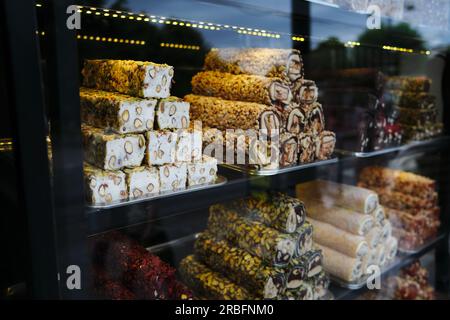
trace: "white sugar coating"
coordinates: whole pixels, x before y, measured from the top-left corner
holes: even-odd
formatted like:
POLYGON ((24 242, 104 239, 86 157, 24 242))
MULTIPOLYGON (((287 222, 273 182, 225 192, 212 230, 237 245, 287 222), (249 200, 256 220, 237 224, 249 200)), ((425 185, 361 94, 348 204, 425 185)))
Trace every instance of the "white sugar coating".
POLYGON ((144 99, 138 100, 132 102, 126 101, 121 102, 120 106, 120 110, 118 115, 119 119, 119 124, 121 122, 120 133, 124 133, 143 132, 148 130, 152 130, 154 126, 155 110, 157 102, 157 99, 144 99))
POLYGON ((107 204, 118 201, 127 199, 127 190, 125 178, 125 174, 121 171, 109 171, 98 169, 85 163, 84 169, 84 173, 86 196, 88 202, 94 205, 107 204))
POLYGON ((217 159, 204 155, 201 161, 188 164, 187 166, 188 180, 188 184, 189 186, 205 184, 212 183, 216 181, 217 175, 217 159))
POLYGON ((127 177, 127 184, 129 196, 130 199, 134 199, 159 193, 160 189, 159 174, 159 170, 154 167, 140 167, 136 168, 130 169, 125 169, 124 171, 127 177))
POLYGON ((170 97, 170 90, 173 76, 174 72, 172 66, 151 64, 145 67, 146 71, 145 72, 143 95, 144 97, 165 98, 170 97))
POLYGON ((175 155, 177 140, 177 134, 173 132, 167 131, 151 131, 147 132, 147 143, 146 158, 146 162, 149 166, 156 165, 161 165, 175 163, 175 155))
POLYGON ((160 100, 156 109, 156 122, 159 129, 187 129, 190 124, 190 119, 189 114, 190 104, 178 98, 174 97, 169 98, 160 100))
POLYGON ((186 187, 187 179, 187 167, 186 163, 180 163, 176 164, 170 164, 164 165, 159 167, 160 187, 160 192, 167 191, 175 191, 186 187))
POLYGON ((131 135, 129 136, 125 136, 121 138, 111 140, 106 143, 106 147, 105 168, 112 170, 116 170, 125 167, 133 167, 140 166, 142 162, 145 152, 145 138, 141 135, 131 135))

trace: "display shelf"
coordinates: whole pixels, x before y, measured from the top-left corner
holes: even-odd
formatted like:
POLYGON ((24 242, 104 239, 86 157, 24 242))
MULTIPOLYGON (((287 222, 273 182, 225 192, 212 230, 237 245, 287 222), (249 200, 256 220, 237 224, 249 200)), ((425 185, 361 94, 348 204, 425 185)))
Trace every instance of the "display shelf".
MULTIPOLYGON (((414 260, 419 258, 428 253, 432 250, 436 248, 436 246, 446 239, 449 239, 445 233, 440 233, 437 237, 430 241, 424 246, 419 250, 414 253, 408 254, 399 254, 391 265, 384 269, 382 275, 383 278, 391 274, 399 271, 399 270, 413 262, 414 260)), ((357 296, 361 294, 366 288, 365 286, 359 287, 361 288, 355 290, 344 288, 334 284, 331 284, 331 291, 334 295, 336 300, 348 300, 353 299, 357 296)))

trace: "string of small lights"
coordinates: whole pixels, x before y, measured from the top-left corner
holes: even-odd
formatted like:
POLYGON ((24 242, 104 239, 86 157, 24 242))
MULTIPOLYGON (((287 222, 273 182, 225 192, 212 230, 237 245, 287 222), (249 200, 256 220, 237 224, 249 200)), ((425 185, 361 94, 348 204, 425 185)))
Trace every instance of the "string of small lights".
POLYGON ((167 48, 181 49, 194 50, 200 50, 200 46, 194 45, 181 44, 171 43, 160 43, 160 47, 167 48))
POLYGON ((77 37, 78 40, 84 40, 102 42, 116 43, 134 45, 144 45, 147 43, 146 42, 142 40, 128 39, 112 37, 105 37, 89 35, 82 35, 78 34, 77 37))

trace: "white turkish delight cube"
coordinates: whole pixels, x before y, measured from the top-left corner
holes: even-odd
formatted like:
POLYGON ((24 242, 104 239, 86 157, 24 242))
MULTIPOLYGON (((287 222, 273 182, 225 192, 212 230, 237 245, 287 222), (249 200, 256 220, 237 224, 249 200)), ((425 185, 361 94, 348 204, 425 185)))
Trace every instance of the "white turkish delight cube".
POLYGON ((84 166, 84 178, 86 197, 87 200, 90 204, 95 205, 109 204, 117 201, 126 200, 127 198, 127 190, 125 178, 125 174, 121 171, 109 171, 100 169, 92 166, 86 163, 84 166))
POLYGON ((191 186, 212 183, 216 181, 217 175, 217 159, 204 155, 201 161, 191 163, 187 165, 188 179, 188 186, 191 186))
POLYGON ((160 187, 160 192, 169 191, 175 191, 180 189, 184 189, 186 187, 187 179, 187 163, 179 163, 177 164, 170 164, 164 165, 159 167, 160 187))
POLYGON ((124 170, 126 177, 129 199, 134 199, 155 194, 159 193, 160 186, 159 179, 159 172, 157 168, 153 167, 139 167, 135 168, 125 169, 124 170))
POLYGON ((176 151, 177 138, 177 134, 169 131, 162 130, 160 131, 151 131, 147 132, 147 143, 146 158, 146 162, 149 166, 156 165, 161 165, 175 163, 176 159, 175 157, 176 151))
POLYGON ((165 99, 161 99, 158 104, 156 110, 156 124, 159 129, 188 129, 190 122, 189 114, 190 104, 177 97, 170 97, 165 99))

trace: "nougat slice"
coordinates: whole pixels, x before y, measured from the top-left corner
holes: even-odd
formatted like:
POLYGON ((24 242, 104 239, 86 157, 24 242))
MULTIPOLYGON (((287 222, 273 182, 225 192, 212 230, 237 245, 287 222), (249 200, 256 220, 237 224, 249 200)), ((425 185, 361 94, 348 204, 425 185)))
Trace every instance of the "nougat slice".
POLYGON ((175 163, 175 155, 177 140, 177 135, 176 133, 164 130, 158 131, 149 131, 146 135, 147 139, 146 162, 149 166, 156 165, 161 165, 175 163))
POLYGON ((177 164, 170 164, 164 165, 159 167, 160 187, 160 191, 175 191, 186 187, 187 179, 187 163, 179 163, 177 164))
POLYGON ((108 171, 97 168, 89 164, 85 163, 84 166, 84 179, 86 198, 89 204, 96 205, 109 204, 118 201, 127 199, 127 190, 125 178, 125 174, 121 171, 108 171))
POLYGON ((202 152, 202 131, 198 130, 190 129, 181 129, 177 131, 177 136, 176 153, 175 157, 177 162, 186 162, 197 161, 201 160, 202 152))
POLYGON ((191 186, 212 183, 216 181, 217 175, 217 159, 204 155, 201 161, 196 162, 188 164, 187 166, 188 182, 188 186, 191 186))
POLYGON ((86 125, 82 125, 82 133, 84 152, 84 157, 85 161, 100 168, 107 170, 117 170, 126 167, 135 167, 141 165, 145 152, 145 139, 143 135, 139 134, 120 135, 86 125))
POLYGON ((156 109, 156 124, 159 129, 185 129, 189 127, 190 121, 189 112, 190 108, 190 104, 177 97, 171 97, 160 100, 156 109))
POLYGON ((159 172, 157 168, 153 167, 138 167, 136 168, 131 168, 123 169, 126 175, 126 179, 129 197, 129 199, 134 199, 155 194, 159 193, 160 186, 159 177, 159 172))

